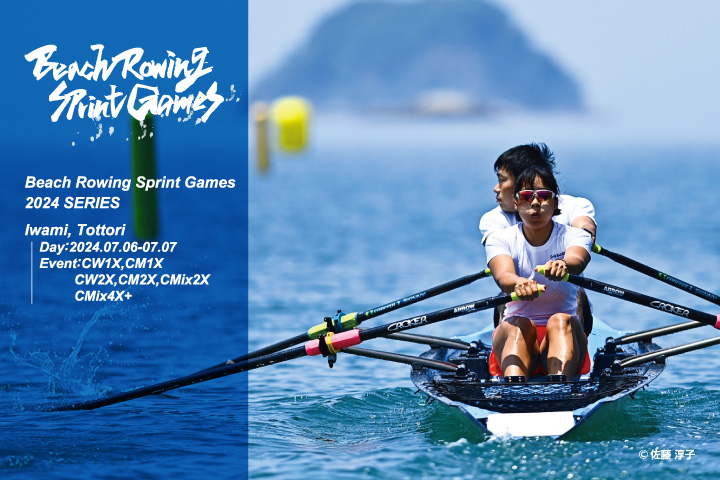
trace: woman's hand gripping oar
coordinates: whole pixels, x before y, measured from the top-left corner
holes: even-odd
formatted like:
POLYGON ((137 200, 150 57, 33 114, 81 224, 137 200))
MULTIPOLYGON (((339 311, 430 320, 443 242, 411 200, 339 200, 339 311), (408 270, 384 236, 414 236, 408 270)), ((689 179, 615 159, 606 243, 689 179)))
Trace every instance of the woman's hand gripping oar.
POLYGON ((357 345, 364 341, 377 338, 477 312, 504 304, 512 300, 518 300, 517 295, 513 294, 492 297, 376 327, 363 330, 354 329, 340 333, 331 333, 309 341, 304 345, 241 362, 223 365, 216 368, 198 372, 176 379, 95 400, 47 408, 46 411, 90 410, 135 399, 202 382, 306 356, 327 355, 335 354, 345 348, 357 345))
POLYGON ((648 266, 617 253, 608 250, 596 244, 592 246, 592 251, 639 272, 668 284, 718 305, 720 305, 720 296, 707 291, 648 266))

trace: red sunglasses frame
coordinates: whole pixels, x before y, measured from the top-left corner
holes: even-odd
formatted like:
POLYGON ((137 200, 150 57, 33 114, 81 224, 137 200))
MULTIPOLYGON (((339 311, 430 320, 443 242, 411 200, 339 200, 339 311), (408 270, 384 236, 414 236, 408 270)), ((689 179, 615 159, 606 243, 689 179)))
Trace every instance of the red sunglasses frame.
POLYGON ((555 192, 547 189, 542 189, 534 190, 526 189, 522 190, 515 194, 515 198, 520 202, 526 202, 531 203, 535 197, 541 203, 547 203, 551 200, 556 197, 555 192), (526 199, 520 196, 525 192, 532 192, 532 196, 526 199), (545 192, 549 192, 549 198, 545 199, 541 197, 540 192, 543 192, 542 195, 545 196, 545 192))

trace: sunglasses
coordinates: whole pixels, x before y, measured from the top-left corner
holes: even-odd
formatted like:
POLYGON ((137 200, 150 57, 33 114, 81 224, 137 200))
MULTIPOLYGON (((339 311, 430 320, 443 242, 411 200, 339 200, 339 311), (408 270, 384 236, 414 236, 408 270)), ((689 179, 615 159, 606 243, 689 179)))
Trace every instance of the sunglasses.
POLYGON ((515 195, 516 199, 520 202, 532 202, 534 198, 537 198, 539 202, 543 203, 547 203, 556 196, 555 193, 550 190, 544 189, 538 190, 521 190, 515 195))

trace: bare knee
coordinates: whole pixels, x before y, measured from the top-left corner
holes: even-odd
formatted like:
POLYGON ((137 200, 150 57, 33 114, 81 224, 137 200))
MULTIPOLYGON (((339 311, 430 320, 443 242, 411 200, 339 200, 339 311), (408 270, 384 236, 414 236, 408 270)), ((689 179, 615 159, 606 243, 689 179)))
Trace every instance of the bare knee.
POLYGON ((571 333, 573 328, 572 327, 572 323, 573 317, 567 314, 563 313, 556 313, 549 318, 547 324, 547 331, 553 331, 563 333, 571 333))
POLYGON ((537 333, 535 325, 529 318, 524 317, 514 316, 506 319, 500 323, 498 332, 501 333, 503 337, 512 338, 524 337, 526 339, 532 338, 533 340, 537 337, 537 333))

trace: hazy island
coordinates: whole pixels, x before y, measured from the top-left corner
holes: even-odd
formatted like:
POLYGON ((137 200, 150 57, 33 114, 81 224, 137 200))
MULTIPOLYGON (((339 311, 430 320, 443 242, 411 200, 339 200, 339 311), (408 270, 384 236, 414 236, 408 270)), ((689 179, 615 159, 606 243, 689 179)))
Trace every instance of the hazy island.
POLYGON ((380 1, 360 1, 337 11, 319 24, 306 43, 295 50, 273 71, 260 80, 250 93, 251 101, 270 100, 286 95, 300 95, 309 99, 316 109, 336 111, 483 114, 504 110, 549 111, 580 111, 583 107, 581 91, 575 80, 547 55, 539 51, 500 7, 480 0, 427 0, 415 2, 380 1))

